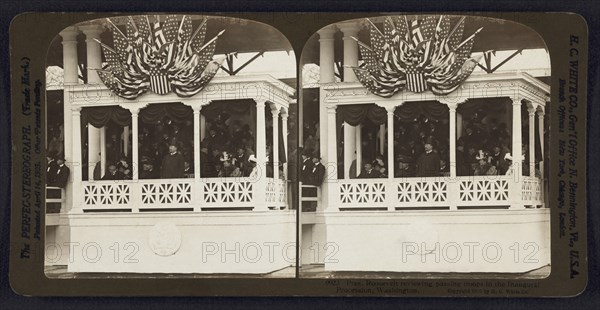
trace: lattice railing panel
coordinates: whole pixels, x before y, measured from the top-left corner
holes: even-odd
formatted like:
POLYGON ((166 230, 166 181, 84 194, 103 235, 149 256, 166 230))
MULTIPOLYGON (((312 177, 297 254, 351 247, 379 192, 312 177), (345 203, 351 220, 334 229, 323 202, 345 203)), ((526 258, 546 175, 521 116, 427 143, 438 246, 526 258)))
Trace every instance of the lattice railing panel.
POLYGON ((191 182, 171 181, 167 181, 163 182, 141 183, 141 201, 142 205, 158 205, 166 207, 173 205, 179 206, 191 203, 192 197, 192 186, 191 182))
POLYGON ((127 206, 131 200, 131 189, 130 184, 122 183, 115 183, 112 181, 106 183, 102 182, 84 183, 83 190, 83 199, 84 207, 105 208, 111 208, 127 206))
POLYGON ((486 203, 486 204, 498 202, 499 203, 506 203, 509 199, 509 188, 508 184, 509 180, 505 179, 491 179, 483 178, 481 179, 473 178, 459 181, 459 197, 461 202, 486 203))

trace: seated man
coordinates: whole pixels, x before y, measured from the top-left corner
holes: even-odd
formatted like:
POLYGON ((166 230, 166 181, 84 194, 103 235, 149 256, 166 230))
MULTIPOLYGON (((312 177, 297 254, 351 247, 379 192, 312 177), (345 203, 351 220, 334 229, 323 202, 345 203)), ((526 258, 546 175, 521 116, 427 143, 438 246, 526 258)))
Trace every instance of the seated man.
POLYGON ((375 170, 371 162, 367 161, 364 165, 364 169, 361 173, 358 178, 377 178, 381 177, 381 175, 379 171, 375 170))
POLYGON ((398 177, 404 178, 405 177, 414 177, 415 175, 414 167, 412 163, 413 161, 410 157, 403 155, 399 155, 398 158, 398 167, 396 171, 395 172, 395 176, 398 177))
POLYGON ((154 165, 151 161, 147 160, 149 161, 143 161, 142 164, 142 169, 144 169, 140 172, 139 177, 141 179, 158 179, 159 177, 159 172, 154 169, 154 165))
POLYGON ((122 180, 124 179, 124 175, 117 169, 116 165, 112 164, 108 166, 108 172, 102 178, 102 180, 122 180))

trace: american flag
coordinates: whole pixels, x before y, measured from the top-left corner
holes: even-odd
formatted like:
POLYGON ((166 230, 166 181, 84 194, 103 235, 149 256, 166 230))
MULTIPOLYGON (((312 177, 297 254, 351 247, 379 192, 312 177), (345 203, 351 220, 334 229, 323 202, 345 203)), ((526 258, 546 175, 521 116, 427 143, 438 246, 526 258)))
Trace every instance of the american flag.
POLYGON ((460 85, 471 73, 478 62, 480 58, 471 58, 471 51, 476 34, 480 32, 481 28, 463 41, 463 35, 465 18, 460 18, 451 29, 452 21, 449 16, 427 16, 423 18, 415 18, 411 20, 406 16, 386 17, 383 22, 383 34, 374 23, 367 19, 370 37, 370 46, 357 40, 364 63, 364 67, 353 67, 354 72, 361 83, 372 93, 382 97, 390 97, 406 88, 409 91, 418 93, 430 90, 437 95, 446 95, 457 89, 460 85))
POLYGON ((114 49, 101 43, 103 52, 108 63, 108 68, 104 70, 98 70, 98 74, 105 85, 115 94, 126 99, 134 99, 149 90, 160 95, 174 92, 181 97, 190 97, 201 91, 217 72, 223 59, 213 60, 218 38, 223 34, 224 30, 209 41, 204 42, 207 25, 207 20, 203 19, 197 29, 193 31, 192 20, 186 16, 168 15, 162 21, 159 15, 153 17, 147 16, 141 16, 129 17, 125 27, 125 33, 109 19, 107 20, 113 35, 114 49))

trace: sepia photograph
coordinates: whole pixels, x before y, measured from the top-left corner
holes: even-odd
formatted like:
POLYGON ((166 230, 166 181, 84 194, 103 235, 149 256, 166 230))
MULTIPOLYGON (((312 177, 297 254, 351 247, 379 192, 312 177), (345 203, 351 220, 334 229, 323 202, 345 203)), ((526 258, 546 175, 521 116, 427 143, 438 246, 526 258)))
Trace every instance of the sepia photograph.
POLYGON ((476 278, 480 277, 543 278, 550 274, 550 210, 547 203, 548 119, 545 112, 550 104, 550 56, 544 41, 534 30, 512 21, 483 17, 443 15, 389 15, 343 21, 322 28, 308 40, 301 55, 300 123, 299 142, 302 159, 299 175, 301 186, 301 278, 476 278))
POLYGON ((296 261, 296 224, 288 175, 288 162, 295 144, 296 112, 296 59, 291 45, 279 31, 268 25, 244 19, 195 15, 160 15, 111 16, 74 24, 61 31, 53 40, 46 58, 47 113, 46 118, 46 209, 45 272, 48 277, 68 278, 137 276, 144 274, 280 277, 294 277, 296 261))

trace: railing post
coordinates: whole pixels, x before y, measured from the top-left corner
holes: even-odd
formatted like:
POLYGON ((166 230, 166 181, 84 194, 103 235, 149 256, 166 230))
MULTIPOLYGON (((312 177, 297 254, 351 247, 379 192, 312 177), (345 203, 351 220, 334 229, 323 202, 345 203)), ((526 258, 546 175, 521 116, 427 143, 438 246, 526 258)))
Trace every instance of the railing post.
POLYGON ((447 196, 448 206, 449 204, 449 210, 454 211, 458 210, 458 205, 460 197, 460 182, 459 178, 455 176, 453 177, 441 177, 446 184, 447 196))
POLYGON ((75 213, 81 213, 82 211, 83 196, 82 175, 82 158, 81 127, 81 106, 72 106, 72 144, 73 148, 72 152, 73 156, 73 161, 71 171, 73 181, 72 186, 73 192, 72 206, 70 212, 75 213))
POLYGON ((509 209, 524 209, 522 198, 522 182, 523 178, 522 173, 522 145, 521 132, 522 128, 521 123, 521 110, 522 98, 518 97, 512 98, 512 114, 513 118, 512 123, 512 148, 513 166, 512 177, 509 183, 509 192, 511 204, 509 209))
POLYGON ((192 188, 192 204, 194 208, 194 212, 198 212, 201 211, 202 198, 203 196, 202 190, 202 186, 200 181, 201 175, 200 176, 202 163, 200 159, 201 155, 201 150, 200 146, 201 140, 201 131, 200 127, 201 119, 201 110, 202 104, 192 105, 194 118, 193 122, 194 138, 194 180, 192 188))
POLYGON ((257 168, 258 172, 258 179, 252 180, 254 209, 256 211, 268 211, 268 207, 266 201, 266 186, 268 182, 266 172, 266 137, 265 100, 256 100, 256 145, 257 168))

